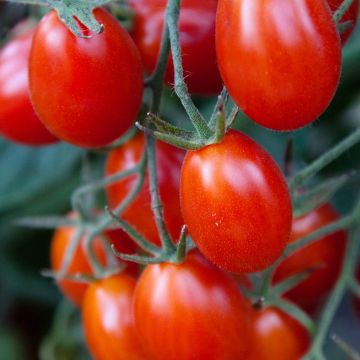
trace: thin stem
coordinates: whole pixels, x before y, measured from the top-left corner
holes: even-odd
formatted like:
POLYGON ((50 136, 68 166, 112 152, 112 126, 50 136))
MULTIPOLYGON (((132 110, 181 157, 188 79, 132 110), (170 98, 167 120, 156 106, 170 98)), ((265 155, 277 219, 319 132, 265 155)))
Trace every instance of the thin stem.
POLYGON ((292 191, 297 187, 303 184, 305 181, 314 176, 319 172, 325 167, 356 144, 360 142, 360 127, 346 138, 312 163, 301 171, 290 180, 289 186, 292 191))
POLYGON ((339 23, 352 4, 354 0, 344 0, 333 15, 333 18, 336 23, 339 23))
POLYGON ((312 359, 313 353, 319 353, 323 347, 330 326, 335 315, 337 309, 348 287, 352 277, 353 270, 356 264, 358 252, 360 246, 360 242, 358 241, 359 229, 355 227, 351 232, 347 247, 342 269, 339 278, 333 291, 329 297, 324 309, 320 316, 318 328, 310 350, 306 356, 306 359, 312 359))
MULTIPOLYGON (((100 262, 94 250, 93 244, 97 239, 95 235, 87 233, 85 236, 84 243, 85 247, 85 251, 95 278, 100 278, 104 270, 104 268, 100 262)), ((99 240, 103 241, 101 237, 99 240)))
POLYGON ((175 91, 194 126, 197 132, 201 138, 206 139, 211 138, 212 132, 205 120, 193 102, 188 92, 186 82, 185 84, 182 65, 182 61, 179 35, 178 22, 180 10, 180 0, 169 0, 167 5, 166 16, 166 22, 169 28, 169 33, 174 66, 175 84, 175 91))
POLYGON ((161 201, 159 192, 157 176, 156 167, 156 154, 155 139, 150 135, 146 133, 146 139, 148 159, 149 184, 150 188, 151 200, 151 205, 162 245, 165 252, 170 254, 175 251, 175 246, 170 236, 164 220, 163 211, 163 205, 161 201))
POLYGON ((344 217, 339 220, 329 224, 321 228, 291 244, 287 247, 282 257, 282 258, 287 257, 298 251, 304 247, 309 245, 323 237, 333 233, 339 230, 347 229, 354 225, 357 220, 352 213, 349 215, 344 217))

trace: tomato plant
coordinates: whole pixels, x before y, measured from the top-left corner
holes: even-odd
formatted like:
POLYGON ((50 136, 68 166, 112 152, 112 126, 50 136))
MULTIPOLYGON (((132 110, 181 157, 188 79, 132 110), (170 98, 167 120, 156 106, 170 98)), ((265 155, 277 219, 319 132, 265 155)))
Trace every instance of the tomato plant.
POLYGON ((300 360, 309 347, 310 341, 309 335, 304 327, 293 318, 284 312, 274 307, 270 307, 260 310, 253 310, 251 318, 251 329, 249 347, 249 352, 246 360, 277 360, 281 359, 292 360, 300 360))
MULTIPOLYGON (((157 157, 158 181, 160 194, 164 207, 164 215, 165 221, 173 238, 176 239, 179 237, 182 221, 179 202, 179 178, 181 166, 184 155, 183 151, 162 142, 158 141, 156 145, 157 157)), ((151 208, 151 197, 149 191, 149 182, 147 176, 142 188, 134 200, 122 215, 122 218, 131 224, 146 238, 155 244, 160 244, 159 237, 151 208)), ((121 147, 110 152, 107 159, 105 172, 107 176, 132 168, 139 162, 144 150, 144 136, 139 134, 121 147)), ((111 185, 107 189, 107 195, 110 207, 115 208, 126 196, 136 183, 138 177, 134 175, 111 185)))
POLYGON ((213 266, 199 254, 195 252, 188 255, 183 264, 164 263, 147 266, 140 278, 134 293, 134 312, 136 325, 145 349, 149 355, 158 360, 186 359, 231 360, 242 359, 247 348, 248 316, 248 306, 238 289, 236 283, 225 273, 213 266))
MULTIPOLYGON (((341 23, 346 23, 344 22, 350 21, 351 23, 349 27, 344 33, 340 34, 342 45, 344 45, 345 44, 352 33, 357 23, 359 11, 359 0, 354 0, 352 4, 350 6, 348 10, 344 15, 341 20, 341 23)), ((339 7, 342 3, 342 0, 327 0, 332 11, 335 12, 339 7)))
MULTIPOLYGON (((274 277, 274 282, 276 283, 296 274, 309 270, 311 271, 308 277, 303 281, 285 294, 287 298, 307 309, 311 309, 315 306, 319 304, 330 291, 337 279, 343 262, 346 244, 346 233, 343 231, 339 231, 322 238, 298 251, 283 261, 276 270, 274 277)), ((300 217, 294 219, 289 243, 293 243, 319 229, 337 220, 339 216, 335 210, 330 204, 326 204, 300 217)))
POLYGON ((298 1, 278 0, 220 0, 217 13, 216 34, 217 55, 221 76, 230 94, 239 107, 253 120, 263 126, 276 130, 293 130, 304 126, 317 119, 326 109, 333 97, 339 81, 341 66, 341 46, 337 30, 328 7, 325 1, 302 0, 298 1))
POLYGON ((240 132, 229 131, 221 143, 208 146, 199 150, 188 152, 183 163, 180 186, 180 196, 182 212, 185 223, 192 238, 204 255, 218 266, 232 272, 253 272, 261 270, 268 266, 280 256, 289 238, 292 216, 291 202, 286 182, 280 170, 269 154, 250 138, 240 132))
MULTIPOLYGON (((76 38, 60 20, 54 10, 46 15, 41 21, 35 33, 30 58, 30 84, 31 96, 34 107, 40 118, 51 131, 61 139, 78 146, 92 148, 106 145, 125 133, 133 123, 140 107, 143 89, 142 69, 140 56, 130 36, 109 13, 101 9, 96 9, 93 14, 104 26, 104 31, 100 34, 90 34, 91 38, 76 38)), ((83 27, 83 35, 88 35, 89 31, 83 27)))
MULTIPOLYGON (((63 264, 67 250, 74 239, 76 228, 74 227, 59 227, 55 232, 52 238, 50 252, 51 266, 54 271, 59 271, 63 264)), ((85 246, 85 238, 83 237, 77 246, 67 271, 67 275, 87 274, 92 275, 93 271, 87 256, 85 246)), ((83 282, 79 282, 66 279, 61 279, 56 281, 63 294, 79 307, 81 306, 88 284, 83 282)), ((105 266, 106 261, 106 256, 102 237, 97 237, 93 243, 93 249, 99 261, 105 266)))
MULTIPOLYGON (((217 67, 214 38, 215 34, 215 17, 218 0, 209 0, 205 1, 197 0, 182 0, 179 23, 180 39, 182 54, 183 67, 185 74, 185 80, 191 93, 202 94, 209 94, 218 93, 222 87, 222 81, 217 67)), ((164 21, 165 11, 167 0, 130 0, 129 5, 135 11, 134 26, 132 32, 132 36, 140 51, 145 68, 149 73, 154 70, 158 58, 164 21)), ((166 74, 166 80, 170 85, 174 84, 174 71, 171 59, 168 63, 166 74)))
POLYGON ((87 289, 83 303, 82 310, 83 323, 86 341, 94 360, 129 359, 133 360, 148 359, 142 349, 135 326, 132 310, 132 301, 135 284, 135 280, 128 276, 120 274, 94 282, 87 289))
POLYGON ((0 133, 10 140, 26 145, 36 146, 50 144, 58 140, 45 128, 36 115, 31 104, 29 95, 28 72, 28 62, 34 29, 28 29, 13 36, 9 42, 0 50, 0 133))

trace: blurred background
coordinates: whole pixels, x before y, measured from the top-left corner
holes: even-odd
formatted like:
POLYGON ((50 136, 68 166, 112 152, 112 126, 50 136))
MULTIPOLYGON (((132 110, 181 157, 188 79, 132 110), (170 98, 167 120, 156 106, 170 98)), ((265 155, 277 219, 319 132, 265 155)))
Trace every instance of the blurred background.
MULTIPOLYGON (((0 360, 55 359, 85 359, 89 358, 83 343, 79 313, 62 298, 52 280, 42 277, 40 271, 49 267, 49 247, 52 231, 26 229, 15 226, 14 221, 25 216, 63 214, 70 210, 70 194, 81 182, 81 169, 85 151, 65 144, 52 145, 37 149, 17 145, 6 141, 0 136, 0 360)), ((339 89, 331 106, 320 120, 295 134, 281 134, 269 131, 255 125, 243 116, 239 116, 235 126, 257 139, 275 158, 282 167, 287 142, 292 137, 294 141, 294 170, 298 169, 310 162, 355 129, 360 126, 360 30, 359 27, 344 49, 344 69, 339 89)), ((347 296, 339 310, 332 331, 349 343, 360 352, 360 318, 355 315, 351 302, 351 297, 347 296)), ((30 13, 28 7, 0 2, 0 45, 4 44, 8 31, 30 13)), ((333 175, 360 169, 360 146, 356 146, 320 174, 326 178, 333 175)), ((333 203, 341 213, 347 213, 360 192, 359 177, 337 193, 333 203)), ((186 116, 171 90, 167 90, 163 104, 163 116, 172 122, 185 124, 186 116)), ((91 154, 92 175, 96 178, 102 177, 104 155, 91 154)), ((210 116, 215 98, 200 98, 195 101, 205 116, 210 116)), ((328 344, 329 359, 342 359, 346 358, 330 340, 328 344)))

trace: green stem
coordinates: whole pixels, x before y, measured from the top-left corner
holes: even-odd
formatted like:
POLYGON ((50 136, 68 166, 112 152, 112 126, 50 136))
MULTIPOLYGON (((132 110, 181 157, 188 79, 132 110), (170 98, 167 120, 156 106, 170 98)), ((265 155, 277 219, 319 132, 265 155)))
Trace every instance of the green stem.
POLYGON ((169 0, 167 5, 166 16, 166 22, 169 28, 169 33, 174 66, 175 84, 175 91, 194 126, 197 132, 201 138, 206 139, 211 138, 212 132, 205 120, 193 102, 188 92, 183 73, 181 52, 180 43, 178 23, 180 8, 180 0, 169 0))
POLYGON ((346 138, 312 163, 301 171, 290 180, 289 186, 292 191, 297 187, 303 184, 305 181, 314 176, 330 163, 335 160, 341 155, 355 145, 360 142, 360 127, 346 138))
POLYGON ((164 252, 170 254, 175 251, 175 245, 171 239, 164 220, 163 209, 163 205, 161 201, 158 186, 156 166, 156 154, 155 139, 150 135, 146 133, 146 139, 148 159, 149 184, 150 188, 151 200, 151 205, 153 212, 156 224, 160 237, 164 252))
POLYGON ((328 331, 338 307, 345 293, 348 288, 352 278, 353 270, 356 264, 358 252, 360 247, 360 243, 358 240, 359 233, 358 228, 354 228, 351 232, 347 247, 343 265, 341 273, 333 291, 329 297, 324 309, 320 316, 318 328, 310 350, 304 359, 312 359, 315 354, 321 353, 328 331))
POLYGON ((96 236, 92 234, 87 233, 85 236, 84 242, 86 255, 91 267, 93 273, 96 279, 97 278, 101 278, 104 271, 104 269, 100 262, 94 250, 93 244, 96 239, 96 236))
POLYGON ((334 18, 335 23, 339 23, 352 4, 354 0, 344 0, 333 15, 333 20, 334 18))

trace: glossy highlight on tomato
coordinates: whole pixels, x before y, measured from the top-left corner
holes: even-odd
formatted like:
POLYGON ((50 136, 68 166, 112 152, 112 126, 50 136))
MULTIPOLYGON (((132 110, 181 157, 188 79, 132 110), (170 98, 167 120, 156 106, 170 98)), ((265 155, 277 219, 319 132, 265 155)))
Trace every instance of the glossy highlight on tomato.
MULTIPOLYGON (((160 195, 164 208, 164 219, 170 233, 174 240, 178 239, 183 222, 180 209, 179 198, 179 181, 181 166, 184 156, 184 151, 169 145, 160 141, 156 141, 157 170, 158 182, 160 195)), ((160 241, 158 233, 151 208, 151 198, 149 190, 149 181, 147 175, 142 188, 131 205, 122 213, 122 218, 131 224, 146 238, 153 243, 160 245, 160 241)), ((135 137, 119 148, 110 152, 107 159, 105 172, 106 176, 110 176, 122 171, 133 168, 140 160, 144 150, 145 141, 143 134, 138 133, 135 137)), ((136 184, 138 177, 134 175, 113 184, 106 189, 109 206, 113 209, 126 197, 136 184)))
MULTIPOLYGON (((88 148, 104 146, 113 141, 125 133, 134 122, 141 104, 143 89, 142 67, 139 53, 131 38, 114 17, 102 9, 97 9, 93 11, 97 20, 104 25, 104 31, 100 34, 92 34, 92 38, 76 38, 60 20, 55 11, 48 13, 41 21, 35 33, 31 52, 29 77, 30 81, 31 98, 35 109, 41 120, 51 132, 57 135, 61 139, 75 145, 88 148)), ((83 29, 84 33, 88 35, 89 30, 83 29)))
POLYGON ((219 0, 216 24, 216 43, 217 57, 221 75, 225 85, 234 101, 252 120, 267 128, 284 131, 298 129, 316 120, 325 110, 334 96, 339 81, 341 69, 341 47, 339 35, 328 6, 325 0, 300 0, 296 1, 282 0, 219 0))
POLYGON ((155 360, 190 360, 195 359, 218 360, 235 360, 242 359, 247 348, 248 338, 248 305, 239 291, 236 282, 229 275, 212 265, 198 253, 194 252, 189 254, 182 264, 165 263, 147 266, 139 280, 134 295, 134 308, 135 322, 145 349, 150 357, 155 360))
MULTIPOLYGON (((277 283, 289 277, 308 270, 313 270, 306 279, 285 294, 285 297, 307 310, 312 310, 316 305, 320 304, 332 289, 339 275, 343 263, 345 252, 347 235, 345 231, 339 231, 322 238, 298 251, 283 261, 281 263, 275 271, 273 281, 277 283)), ((339 219, 339 215, 330 204, 326 204, 308 213, 293 220, 292 230, 289 242, 293 243, 321 228, 339 219)))
MULTIPOLYGON (((66 252, 71 244, 75 239, 76 228, 71 226, 67 227, 60 227, 56 229, 51 242, 50 253, 50 257, 52 270, 56 271, 60 270, 65 259, 66 252)), ((92 275, 93 271, 87 256, 85 245, 85 237, 83 237, 77 246, 67 271, 67 275, 87 274, 92 275)), ((87 283, 63 279, 56 282, 64 295, 73 302, 76 306, 81 307, 85 293, 88 287, 87 283)), ((93 246, 94 253, 99 261, 102 265, 106 265, 106 255, 103 240, 100 236, 94 239, 93 246)), ((70 215, 70 217, 74 217, 74 215, 70 215)))
MULTIPOLYGON (((189 89, 190 93, 201 94, 212 94, 220 92, 222 87, 222 83, 216 61, 215 42, 215 19, 217 4, 218 0, 182 0, 181 3, 179 23, 180 41, 185 81, 189 89)), ((155 68, 159 52, 164 22, 165 11, 167 0, 129 0, 128 3, 135 14, 132 35, 140 51, 145 68, 148 72, 152 72, 155 68)), ((167 67, 166 76, 167 84, 174 85, 174 73, 172 60, 170 60, 167 67)))
POLYGON ((0 134, 10 140, 24 145, 33 146, 38 146, 50 144, 56 142, 57 138, 48 131, 37 117, 30 101, 28 77, 28 62, 34 29, 31 28, 14 35, 11 39, 0 51, 0 134))
POLYGON ((149 359, 145 355, 143 350, 135 327, 132 309, 132 300, 136 282, 133 278, 120 274, 92 283, 86 292, 82 308, 83 324, 86 342, 94 360, 111 360, 115 359, 142 360, 149 359))
POLYGON ((271 264, 280 256, 286 245, 290 234, 292 218, 292 210, 289 192, 284 176, 269 154, 251 139, 242 133, 230 130, 221 143, 210 145, 199 150, 188 152, 183 163, 180 184, 180 200, 183 217, 189 233, 201 252, 211 261, 220 267, 228 271, 241 273, 254 272, 262 270, 271 264))
POLYGON ((248 355, 245 360, 300 360, 310 346, 310 339, 309 335, 304 327, 289 315, 278 309, 273 307, 269 307, 262 310, 253 310, 251 318, 251 329, 248 355))
MULTIPOLYGON (((358 20, 359 8, 359 4, 360 4, 359 0, 353 0, 353 1, 349 8, 342 18, 340 22, 340 23, 344 23, 350 21, 351 21, 351 25, 345 32, 340 34, 342 45, 344 45, 347 41, 353 32, 358 20)), ((333 13, 338 9, 341 4, 342 4, 343 0, 327 0, 328 3, 333 13)))

